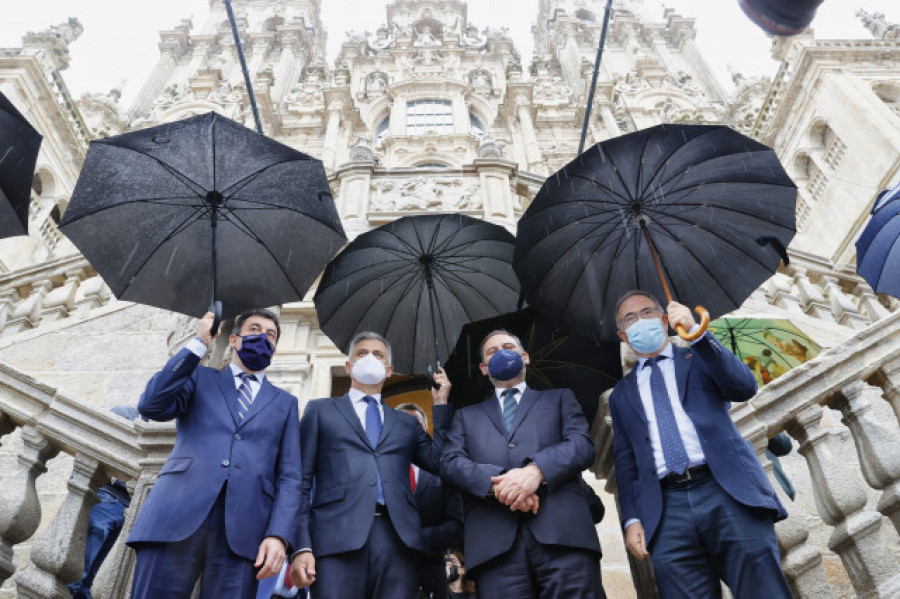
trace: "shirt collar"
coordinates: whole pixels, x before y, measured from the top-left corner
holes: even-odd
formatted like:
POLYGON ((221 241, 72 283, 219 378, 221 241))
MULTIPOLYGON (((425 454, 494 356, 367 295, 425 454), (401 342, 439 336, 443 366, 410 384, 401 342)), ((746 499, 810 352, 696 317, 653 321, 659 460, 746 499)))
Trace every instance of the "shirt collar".
MULTIPOLYGON (((234 362, 229 363, 229 367, 233 376, 236 377, 245 371, 236 365, 234 362)), ((265 378, 265 371, 261 371, 259 372, 253 373, 259 383, 262 384, 265 378)))
POLYGON ((348 392, 349 397, 352 402, 358 402, 368 395, 376 399, 376 401, 381 405, 381 394, 368 394, 354 387, 351 387, 348 392))
MULTIPOLYGON (((674 355, 673 342, 669 341, 661 352, 657 355, 666 357, 672 359, 674 355)), ((644 366, 649 358, 645 357, 639 357, 637 368, 639 372, 644 366)))
MULTIPOLYGON (((519 392, 517 396, 519 400, 523 397, 526 388, 526 384, 524 381, 514 386, 519 392)), ((495 396, 499 399, 503 399, 502 393, 507 389, 505 388, 495 387, 495 396)))

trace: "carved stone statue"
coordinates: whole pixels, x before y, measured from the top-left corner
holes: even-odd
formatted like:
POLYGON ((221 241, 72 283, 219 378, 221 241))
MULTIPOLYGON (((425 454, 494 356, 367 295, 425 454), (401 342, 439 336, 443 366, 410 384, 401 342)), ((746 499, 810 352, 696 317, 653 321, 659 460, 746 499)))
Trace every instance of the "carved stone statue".
POLYGON ((387 78, 385 74, 381 72, 374 72, 367 75, 366 90, 369 91, 384 91, 387 87, 387 78))
POLYGON ((413 45, 417 47, 426 46, 434 46, 441 45, 441 42, 433 35, 429 26, 424 26, 420 31, 416 31, 416 38, 413 45))

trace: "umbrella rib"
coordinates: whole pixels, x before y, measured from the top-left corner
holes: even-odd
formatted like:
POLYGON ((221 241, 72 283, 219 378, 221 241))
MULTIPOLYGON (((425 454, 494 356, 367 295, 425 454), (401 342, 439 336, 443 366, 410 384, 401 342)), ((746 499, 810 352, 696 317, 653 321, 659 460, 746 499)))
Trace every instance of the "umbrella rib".
MULTIPOLYGON (((792 232, 794 229, 780 223, 751 212, 739 209, 737 207, 715 206, 714 210, 725 211, 756 219, 768 224, 774 225, 792 232)), ((678 217, 675 213, 671 212, 671 208, 678 207, 691 208, 695 207, 700 208, 709 207, 708 205, 700 202, 680 202, 668 204, 666 208, 662 208, 656 207, 647 211, 650 212, 655 210, 657 214, 663 214, 667 216, 678 217)), ((699 186, 693 189, 699 189, 699 186)), ((681 219, 689 222, 687 219, 681 219)))
MULTIPOLYGON (((126 202, 99 207, 95 209, 78 215, 66 221, 62 228, 64 228, 86 217, 95 215, 108 210, 127 206, 134 203, 143 203, 170 206, 181 206, 188 208, 201 209, 205 207, 205 204, 191 205, 165 202, 158 198, 150 198, 146 199, 130 200, 126 202)), ((195 199, 195 196, 185 196, 180 199, 195 199)), ((175 200, 180 198, 171 198, 175 200)))
POLYGON ((595 179, 578 174, 573 174, 569 175, 567 172, 567 178, 576 179, 580 179, 589 182, 601 190, 606 191, 609 195, 620 198, 624 201, 628 201, 628 196, 615 191, 613 188, 603 184, 595 179))
MULTIPOLYGON (((277 166, 302 160, 297 158, 292 158, 271 163, 249 174, 235 182, 227 188, 221 190, 221 193, 230 197, 234 194, 238 192, 255 179, 268 170, 277 166)), ((304 162, 309 160, 307 157, 304 162)))
MULTIPOLYGON (((142 155, 159 164, 165 170, 174 175, 176 179, 182 183, 191 191, 197 195, 201 199, 205 197, 204 189, 195 182, 182 173, 176 170, 175 168, 156 157, 144 151, 134 148, 127 148, 127 150, 142 155)), ((120 146, 110 146, 118 148, 120 146)), ((126 150, 124 147, 120 149, 126 150)))
MULTIPOLYGON (((645 187, 639 191, 641 197, 645 197, 647 191, 653 183, 656 178, 667 165, 670 160, 689 143, 701 138, 714 132, 719 131, 722 127, 714 127, 691 139, 675 147, 671 153, 658 165, 652 176, 647 179, 647 183, 645 187)), ((660 187, 670 180, 666 180, 656 185, 660 187)), ((679 176, 684 175, 686 171, 680 172, 674 176, 679 176)), ((697 165, 691 165, 692 169, 697 165)), ((648 143, 650 136, 647 137, 648 143)), ((641 155, 643 158, 643 150, 641 155)))

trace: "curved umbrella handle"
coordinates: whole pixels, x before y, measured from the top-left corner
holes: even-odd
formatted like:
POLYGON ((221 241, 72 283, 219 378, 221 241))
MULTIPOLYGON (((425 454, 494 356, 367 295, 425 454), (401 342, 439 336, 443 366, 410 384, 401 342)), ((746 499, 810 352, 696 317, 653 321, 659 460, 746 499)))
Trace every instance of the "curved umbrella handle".
POLYGON ((692 341, 697 339, 703 335, 706 331, 710 322, 710 317, 708 312, 703 306, 696 306, 694 310, 701 317, 701 321, 697 330, 693 333, 689 333, 680 325, 675 328, 681 338, 687 341, 692 341))
POLYGON ((211 326, 211 336, 215 337, 218 332, 219 327, 222 320, 222 301, 215 301, 209 306, 208 310, 214 314, 214 320, 211 326))

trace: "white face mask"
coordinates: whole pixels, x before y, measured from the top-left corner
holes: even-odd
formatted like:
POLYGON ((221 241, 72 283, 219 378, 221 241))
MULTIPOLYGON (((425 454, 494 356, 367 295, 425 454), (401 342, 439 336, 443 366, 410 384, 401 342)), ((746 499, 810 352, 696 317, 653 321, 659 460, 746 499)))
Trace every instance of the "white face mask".
POLYGON ((351 377, 363 385, 373 385, 385 380, 387 370, 384 364, 372 354, 368 354, 352 363, 351 377))

